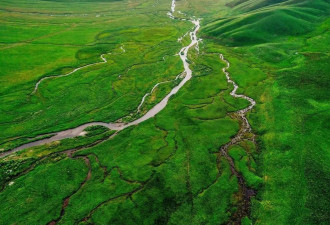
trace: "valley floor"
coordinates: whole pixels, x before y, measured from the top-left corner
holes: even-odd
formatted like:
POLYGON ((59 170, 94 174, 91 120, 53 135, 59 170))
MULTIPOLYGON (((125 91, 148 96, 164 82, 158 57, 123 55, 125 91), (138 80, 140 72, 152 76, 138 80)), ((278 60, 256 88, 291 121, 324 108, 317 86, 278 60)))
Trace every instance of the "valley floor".
POLYGON ((329 224, 330 181, 329 128, 329 51, 330 3, 325 0, 222 0, 190 1, 160 0, 133 1, 71 0, 18 0, 10 1, 0 0, 0 83, 4 84, 0 91, 0 205, 1 211, 0 224, 268 224, 329 224))

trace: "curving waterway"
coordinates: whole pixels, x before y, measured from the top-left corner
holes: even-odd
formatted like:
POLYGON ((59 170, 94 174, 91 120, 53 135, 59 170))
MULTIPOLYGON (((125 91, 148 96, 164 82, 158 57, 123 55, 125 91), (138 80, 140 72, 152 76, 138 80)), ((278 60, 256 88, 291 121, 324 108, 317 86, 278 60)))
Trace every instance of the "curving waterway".
POLYGON ((229 72, 227 72, 227 69, 229 69, 230 65, 229 61, 224 58, 223 54, 220 54, 220 59, 227 64, 222 70, 225 75, 226 75, 227 81, 227 82, 232 84, 233 85, 233 89, 230 94, 232 96, 236 98, 241 98, 246 100, 250 102, 249 106, 243 109, 239 110, 235 112, 240 118, 242 122, 240 130, 237 135, 233 138, 232 138, 230 142, 226 144, 221 147, 221 150, 225 155, 229 147, 239 142, 243 139, 243 136, 247 133, 251 131, 251 127, 246 117, 247 112, 251 110, 256 104, 255 100, 247 96, 241 94, 237 94, 238 85, 230 78, 229 72))
POLYGON ((224 58, 223 54, 220 54, 220 59, 226 63, 228 65, 222 69, 227 78, 227 82, 232 84, 234 88, 233 89, 230 94, 231 95, 236 98, 242 98, 250 102, 250 105, 247 107, 236 112, 236 113, 242 117, 243 116, 245 121, 247 122, 249 129, 250 127, 250 126, 245 117, 245 114, 253 108, 256 104, 255 100, 247 96, 239 94, 236 94, 238 87, 238 86, 230 77, 229 72, 227 72, 227 69, 229 69, 230 65, 229 61, 224 58))
MULTIPOLYGON (((69 76, 70 75, 82 69, 96 65, 101 64, 107 63, 107 58, 106 60, 105 55, 113 54, 111 53, 104 53, 106 54, 102 54, 100 57, 102 61, 100 62, 93 63, 89 64, 76 68, 70 72, 65 74, 59 75, 57 75, 47 76, 41 79, 37 82, 33 91, 32 94, 36 93, 40 84, 45 80, 48 79, 56 78, 69 76)), ((121 49, 125 54, 125 50, 122 45, 121 48, 121 49)))
MULTIPOLYGON (((153 117, 165 108, 171 96, 177 93, 192 76, 192 72, 187 61, 187 57, 189 49, 195 45, 198 45, 197 33, 200 28, 200 20, 192 18, 188 20, 194 25, 193 31, 190 32, 191 41, 189 45, 184 47, 179 51, 178 55, 179 55, 184 67, 184 72, 185 76, 178 85, 173 88, 162 100, 141 117, 131 122, 127 123, 116 123, 94 122, 87 123, 74 128, 54 133, 53 134, 55 135, 49 138, 25 144, 6 152, 0 154, 0 158, 2 158, 16 152, 27 148, 41 145, 65 139, 70 138, 76 137, 84 134, 84 129, 90 126, 96 126, 98 125, 106 127, 112 130, 119 131, 131 126, 139 124, 153 117)), ((36 92, 40 83, 44 80, 51 78, 67 76, 81 69, 94 65, 102 63, 106 63, 107 61, 104 57, 105 54, 101 55, 102 62, 93 63, 76 69, 67 74, 56 76, 52 76, 46 77, 42 79, 36 84, 34 92, 36 92)), ((168 16, 172 19, 178 19, 172 14, 175 12, 176 2, 175 0, 172 0, 170 13, 168 11, 168 16)), ((139 110, 144 101, 144 97, 138 109, 139 110)), ((161 82, 154 86, 154 88, 160 84, 161 82)))
POLYGON ((231 140, 220 148, 220 154, 226 158, 230 166, 232 174, 236 176, 238 180, 239 187, 239 191, 242 195, 241 202, 234 215, 229 223, 240 224, 242 218, 250 214, 251 201, 251 197, 256 195, 255 191, 247 186, 243 176, 240 172, 236 169, 234 160, 229 156, 228 151, 230 147, 236 145, 244 140, 249 140, 254 142, 255 135, 251 131, 251 127, 246 117, 247 112, 251 110, 256 104, 255 100, 245 95, 237 94, 238 85, 232 80, 228 71, 230 64, 228 60, 227 61, 221 53, 220 55, 220 59, 227 64, 222 70, 226 76, 228 83, 233 85, 233 89, 230 94, 232 96, 235 98, 241 98, 246 100, 250 102, 249 106, 243 109, 239 110, 234 113, 238 118, 241 122, 239 131, 231 140))

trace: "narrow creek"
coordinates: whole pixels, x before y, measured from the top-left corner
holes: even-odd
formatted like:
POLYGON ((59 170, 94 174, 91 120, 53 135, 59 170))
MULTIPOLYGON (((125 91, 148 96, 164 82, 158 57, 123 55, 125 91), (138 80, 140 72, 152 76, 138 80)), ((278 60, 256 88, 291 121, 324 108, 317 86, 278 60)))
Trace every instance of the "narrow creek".
MULTIPOLYGON (((102 54, 100 57, 102 61, 85 65, 77 68, 73 70, 72 71, 65 74, 59 75, 57 75, 47 76, 41 79, 37 82, 33 91, 32 94, 35 94, 37 91, 40 84, 45 80, 54 78, 65 77, 70 75, 82 69, 96 65, 103 64, 108 62, 106 58, 105 59, 105 55, 109 55, 113 53, 104 53, 106 54, 102 54)), ((125 50, 122 45, 120 49, 123 51, 124 54, 125 50)))
MULTIPOLYGON (((181 80, 179 84, 172 89, 165 97, 145 114, 141 117, 131 122, 127 123, 116 123, 94 122, 87 123, 79 126, 75 128, 65 130, 53 133, 54 135, 52 137, 25 144, 11 150, 1 153, 0 154, 0 158, 2 158, 19 151, 28 148, 45 144, 55 141, 63 140, 63 139, 76 137, 84 134, 84 129, 90 126, 103 126, 113 130, 119 131, 131 126, 139 124, 153 117, 165 108, 171 96, 175 95, 184 85, 192 76, 192 72, 187 61, 187 57, 189 49, 194 46, 198 44, 199 40, 197 37, 197 33, 200 28, 200 20, 191 18, 189 19, 180 19, 190 21, 194 26, 193 31, 190 32, 191 41, 189 45, 182 48, 181 49, 178 54, 183 64, 185 77, 181 80)), ((105 54, 101 55, 102 62, 95 63, 84 66, 76 69, 67 74, 56 76, 52 76, 43 78, 36 84, 34 92, 37 91, 39 85, 43 80, 56 77, 60 77, 67 76, 83 68, 102 63, 106 63, 107 61, 104 57, 105 54)), ((175 11, 176 4, 176 0, 172 0, 170 13, 168 11, 168 16, 172 19, 177 19, 173 14, 175 11)), ((137 110, 139 110, 144 101, 143 97, 142 101, 137 110)), ((161 82, 154 86, 154 87, 158 86, 161 82)))
POLYGON ((240 143, 241 141, 246 140, 250 140, 255 142, 254 138, 255 138, 253 133, 252 137, 248 137, 251 132, 251 127, 246 117, 247 112, 251 110, 256 104, 255 100, 247 96, 241 94, 237 94, 238 85, 231 79, 228 71, 230 64, 228 60, 227 61, 221 53, 220 55, 220 59, 227 64, 222 70, 226 77, 228 83, 233 85, 233 89, 230 94, 232 96, 235 98, 241 98, 246 100, 250 102, 249 106, 243 109, 237 111, 233 113, 234 117, 240 121, 240 128, 238 133, 226 144, 221 147, 219 151, 220 155, 218 156, 224 156, 227 160, 229 164, 231 173, 238 178, 239 191, 237 194, 239 200, 236 211, 230 219, 230 224, 241 224, 241 220, 246 216, 250 215, 251 202, 251 198, 256 195, 255 190, 254 190, 246 185, 245 180, 241 173, 236 169, 234 161, 228 153, 230 147, 240 143))

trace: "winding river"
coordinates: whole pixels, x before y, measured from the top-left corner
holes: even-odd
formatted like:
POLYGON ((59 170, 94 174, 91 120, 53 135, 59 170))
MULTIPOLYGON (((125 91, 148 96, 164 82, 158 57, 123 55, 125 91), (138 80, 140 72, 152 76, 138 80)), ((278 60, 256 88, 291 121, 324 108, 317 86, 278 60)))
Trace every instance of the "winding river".
POLYGON ((224 58, 223 54, 220 54, 220 59, 227 64, 226 67, 225 67, 222 69, 227 78, 227 82, 232 84, 234 88, 233 89, 230 94, 232 96, 236 98, 242 98, 250 102, 250 105, 247 107, 236 112, 243 120, 244 123, 246 123, 247 129, 250 130, 251 130, 251 128, 246 117, 246 113, 252 109, 256 104, 255 100, 247 96, 239 94, 236 94, 238 87, 238 86, 230 77, 229 72, 227 72, 227 69, 229 69, 230 65, 229 61, 224 58))
MULTIPOLYGON (((87 123, 74 128, 62 131, 55 133, 52 137, 29 143, 25 144, 6 152, 0 154, 0 158, 2 158, 16 152, 27 148, 41 145, 65 139, 70 138, 76 137, 84 134, 84 129, 90 126, 94 126, 98 125, 106 127, 112 130, 119 131, 131 126, 139 124, 153 117, 165 108, 171 96, 177 93, 192 76, 192 72, 187 61, 187 57, 189 49, 195 45, 197 45, 199 40, 196 35, 200 27, 200 20, 192 18, 188 20, 194 25, 193 31, 190 34, 191 41, 189 45, 184 47, 179 51, 178 55, 179 55, 184 67, 184 72, 185 76, 178 85, 173 88, 163 99, 140 118, 128 123, 116 123, 94 122, 87 123)), ((52 76, 46 77, 40 80, 36 85, 34 91, 35 93, 37 90, 39 85, 43 80, 51 78, 67 76, 79 70, 90 66, 107 62, 103 54, 101 56, 102 62, 99 62, 80 67, 66 74, 57 76, 52 76)), ((176 1, 172 0, 171 6, 171 10, 167 15, 172 19, 176 19, 173 14, 175 11, 176 1)), ((144 101, 144 97, 138 109, 139 110, 144 101)), ((158 86, 161 82, 154 86, 154 88, 158 86)))

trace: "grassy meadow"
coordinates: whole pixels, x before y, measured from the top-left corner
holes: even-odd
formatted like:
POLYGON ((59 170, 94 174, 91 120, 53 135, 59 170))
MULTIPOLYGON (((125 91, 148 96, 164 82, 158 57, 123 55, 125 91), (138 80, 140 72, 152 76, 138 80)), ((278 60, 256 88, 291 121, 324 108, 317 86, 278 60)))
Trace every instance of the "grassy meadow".
POLYGON ((169 20, 166 15, 167 5, 163 3, 156 4, 153 8, 153 2, 146 2, 141 6, 128 3, 121 3, 117 1, 113 3, 98 3, 94 8, 95 2, 71 3, 63 3, 44 1, 32 1, 26 6, 27 2, 23 1, 20 9, 18 0, 15 10, 14 4, 6 6, 1 12, 3 17, 0 42, 5 44, 0 50, 1 82, 5 87, 1 89, 2 100, 0 107, 2 113, 1 120, 1 144, 16 139, 27 138, 68 128, 90 121, 114 121, 134 111, 145 93, 149 90, 158 82, 174 79, 182 70, 182 63, 176 54, 181 45, 175 40, 190 28, 189 23, 169 20), (78 67, 101 61, 100 55, 104 53, 108 63, 95 65, 78 71, 66 77, 48 79, 41 83, 36 93, 33 93, 35 84, 43 77, 68 73, 78 67), (21 13, 20 10, 26 10, 31 13, 21 13), (126 15, 125 11, 133 12, 126 15), (13 35, 17 39, 10 39, 13 35), (108 10, 104 11, 106 5, 108 10))
MULTIPOLYGON (((327 93, 329 80, 329 3, 328 1, 233 1, 227 5, 233 9, 231 16, 224 17, 207 24, 202 31, 202 36, 215 46, 221 45, 232 65, 230 72, 241 88, 241 92, 256 99, 257 103, 255 111, 249 115, 249 120, 258 138, 257 174, 263 178, 263 185, 259 187, 256 199, 252 201, 252 212, 251 217, 255 224, 328 224, 330 220, 327 210, 329 206, 329 162, 330 156, 327 150, 329 146, 327 121, 329 117, 329 98, 327 93), (264 7, 259 6, 268 4, 264 7)), ((231 154, 234 159, 241 155, 240 161, 245 159, 245 153, 235 149, 231 154)), ((245 166, 238 162, 237 167, 245 166)), ((247 173, 242 169, 242 174, 247 173)))
MULTIPOLYGON (((23 150, 0 159, 0 224, 215 224, 302 224, 329 224, 329 132, 327 123, 329 116, 329 20, 330 3, 326 0, 207 0, 203 1, 190 0, 176 2, 176 9, 187 15, 176 12, 174 16, 202 18, 198 35, 202 40, 197 48, 191 47, 188 58, 194 76, 169 101, 166 107, 154 117, 140 124, 117 132, 98 126, 86 128, 85 135, 23 150), (249 101, 230 96, 232 89, 221 69, 227 65, 218 57, 221 52, 230 63, 229 75, 239 85, 238 93, 251 97, 258 103, 247 116, 252 129, 240 142, 229 147, 226 158, 219 149, 231 140, 241 130, 242 122, 234 113, 248 106, 249 101), (245 186, 254 193, 247 203, 240 176, 245 186)), ((48 137, 53 133, 93 121, 111 122, 119 120, 130 121, 141 116, 162 99, 183 78, 175 79, 183 70, 182 62, 177 54, 182 47, 190 44, 189 35, 178 41, 180 37, 193 29, 193 25, 188 21, 170 19, 167 15, 171 5, 169 0, 134 1, 130 0, 29 0, 0 1, 0 113, 0 152, 4 152, 26 143, 48 137), (68 76, 46 79, 33 91, 37 82, 44 77, 66 74, 81 66, 101 62, 102 53, 108 61, 84 68, 68 76), (142 98, 157 82, 171 81, 158 86, 146 99, 141 111, 136 112, 142 98)))

